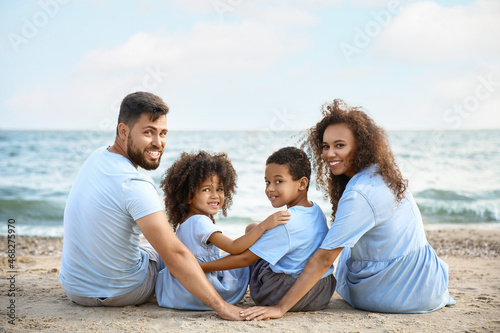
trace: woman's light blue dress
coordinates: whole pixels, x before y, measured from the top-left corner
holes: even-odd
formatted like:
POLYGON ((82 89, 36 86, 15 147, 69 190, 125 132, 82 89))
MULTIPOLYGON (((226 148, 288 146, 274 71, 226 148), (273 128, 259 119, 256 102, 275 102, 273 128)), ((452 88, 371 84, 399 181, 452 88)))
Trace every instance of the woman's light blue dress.
POLYGON ((337 291, 342 298, 356 308, 368 311, 394 313, 423 313, 433 311, 445 306, 456 304, 448 291, 448 266, 439 258, 427 241, 420 212, 410 192, 406 191, 406 196, 399 205, 396 201, 396 197, 387 186, 376 164, 360 172, 351 178, 339 202, 336 217, 320 248, 329 250, 344 246, 340 255, 336 274, 337 282, 337 291))
MULTIPOLYGON (((179 226, 176 233, 178 237, 188 248, 194 255, 199 262, 205 262, 215 260, 220 258, 220 250, 214 245, 208 242, 208 238, 215 232, 221 232, 206 215, 194 215, 179 226)), ((173 277, 162 261, 155 288, 157 300, 159 305, 165 307, 186 310, 212 310, 191 294, 173 277)), ((231 270, 207 272, 206 274, 209 281, 224 300, 231 304, 236 304, 242 299, 246 292, 249 281, 249 267, 231 270)))

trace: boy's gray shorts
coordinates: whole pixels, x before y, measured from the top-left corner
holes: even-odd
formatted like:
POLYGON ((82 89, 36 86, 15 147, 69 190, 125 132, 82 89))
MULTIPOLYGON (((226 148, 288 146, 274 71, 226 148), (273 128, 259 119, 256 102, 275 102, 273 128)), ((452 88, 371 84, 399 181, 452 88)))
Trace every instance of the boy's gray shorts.
MULTIPOLYGON (((257 306, 272 306, 278 304, 281 299, 295 283, 296 279, 288 274, 272 272, 268 262, 261 258, 250 266, 250 280, 249 285, 251 297, 257 306)), ((327 307, 336 287, 336 279, 332 274, 319 280, 306 295, 293 306, 289 311, 315 311, 323 309, 327 307)))
POLYGON ((160 257, 154 248, 148 243, 140 243, 140 248, 149 254, 149 261, 148 270, 143 284, 126 294, 118 296, 106 298, 81 297, 81 296, 74 295, 65 290, 66 294, 70 300, 77 304, 85 306, 114 306, 118 307, 130 305, 137 305, 145 303, 149 300, 154 293, 154 291, 160 265, 160 257))

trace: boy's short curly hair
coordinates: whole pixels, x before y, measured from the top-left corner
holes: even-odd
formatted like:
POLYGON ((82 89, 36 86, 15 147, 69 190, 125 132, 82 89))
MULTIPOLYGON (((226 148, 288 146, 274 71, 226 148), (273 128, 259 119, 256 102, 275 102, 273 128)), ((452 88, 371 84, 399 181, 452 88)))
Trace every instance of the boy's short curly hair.
MULTIPOLYGON (((179 225, 185 221, 189 214, 190 208, 188 201, 193 198, 199 185, 208 178, 217 175, 223 184, 225 200, 221 207, 222 214, 226 217, 228 208, 232 205, 232 201, 233 195, 236 191, 236 184, 237 176, 231 162, 226 153, 216 153, 210 154, 205 151, 200 151, 196 153, 189 153, 183 152, 167 171, 165 176, 160 185, 165 195, 165 206, 168 219, 174 230, 175 231, 179 225)), ((211 220, 215 223, 213 216, 210 215, 211 220)))
POLYGON ((283 165, 287 167, 294 181, 301 179, 302 177, 306 177, 308 180, 307 190, 308 189, 310 180, 311 172, 311 166, 309 158, 305 152, 301 149, 294 147, 284 147, 270 155, 266 161, 266 166, 272 163, 283 165))

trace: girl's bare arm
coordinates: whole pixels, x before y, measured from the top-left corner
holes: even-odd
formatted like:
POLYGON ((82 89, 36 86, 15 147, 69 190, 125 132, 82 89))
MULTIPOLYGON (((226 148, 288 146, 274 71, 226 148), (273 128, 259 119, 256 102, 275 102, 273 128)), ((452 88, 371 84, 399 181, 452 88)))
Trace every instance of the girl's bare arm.
POLYGON ((224 257, 217 260, 207 262, 199 263, 204 272, 227 270, 245 267, 249 266, 260 258, 249 250, 247 250, 241 254, 233 255, 229 255, 224 257))
POLYGON ((265 231, 282 224, 286 224, 291 217, 291 214, 287 211, 280 211, 271 215, 262 222, 242 236, 234 240, 219 232, 213 233, 208 240, 222 250, 231 254, 239 254, 246 250, 260 238, 265 231))

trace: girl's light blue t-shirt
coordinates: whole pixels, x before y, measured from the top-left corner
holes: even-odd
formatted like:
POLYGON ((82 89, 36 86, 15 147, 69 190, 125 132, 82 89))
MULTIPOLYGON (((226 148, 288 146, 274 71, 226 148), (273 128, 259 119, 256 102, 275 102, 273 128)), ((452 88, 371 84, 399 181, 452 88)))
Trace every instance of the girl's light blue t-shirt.
MULTIPOLYGON (((176 233, 179 239, 193 254, 199 262, 206 262, 219 259, 221 257, 219 248, 217 247, 208 240, 214 232, 221 232, 219 228, 214 224, 210 218, 204 215, 193 215, 180 225, 176 233)), ((155 288, 157 300, 159 305, 165 307, 186 310, 210 310, 210 308, 199 300, 186 289, 181 284, 175 277, 171 275, 168 269, 162 261, 155 288)), ((205 272, 208 280, 223 299, 230 304, 237 304, 244 296, 246 292, 249 280, 250 269, 247 267, 223 271, 205 272)))

